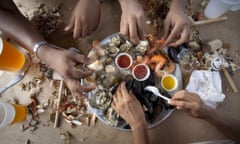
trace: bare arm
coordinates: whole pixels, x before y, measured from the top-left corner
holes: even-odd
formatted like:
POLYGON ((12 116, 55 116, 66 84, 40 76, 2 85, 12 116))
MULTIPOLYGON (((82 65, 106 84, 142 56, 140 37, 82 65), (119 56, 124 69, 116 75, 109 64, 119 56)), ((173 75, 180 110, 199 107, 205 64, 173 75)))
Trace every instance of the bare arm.
POLYGON ((143 110, 143 109, 140 103, 133 94, 128 92, 125 86, 125 82, 122 82, 113 98, 113 102, 112 106, 121 117, 126 120, 126 121, 130 126, 132 130, 135 144, 149 144, 149 138, 148 133, 147 124, 143 110))
MULTIPOLYGON (((90 60, 83 55, 69 50, 62 50, 56 49, 50 45, 44 45, 37 51, 37 55, 40 60, 44 61, 56 71, 64 78, 65 82, 75 98, 83 95, 82 92, 87 92, 95 88, 93 87, 87 87, 81 86, 79 79, 92 75, 92 71, 84 71, 76 67, 77 64, 82 63, 86 64, 90 64, 90 60)), ((8 0, 4 1, 0 1, 0 30, 8 37, 14 40, 20 45, 25 48, 30 52, 33 53, 33 48, 35 44, 39 42, 44 40, 43 38, 33 26, 19 11, 15 5, 12 0, 8 0)))
POLYGON ((234 119, 225 115, 220 113, 213 109, 210 109, 210 111, 208 117, 204 118, 207 121, 213 125, 227 137, 233 140, 238 143, 240 143, 240 120, 234 119))
POLYGON ((33 49, 34 44, 38 42, 43 40, 43 38, 37 31, 33 26, 19 11, 12 0, 9 0, 5 1, 0 1, 0 22, 1 20, 0 26, 0 30, 8 37, 12 39, 25 48, 27 48, 28 51, 33 52, 32 47, 33 49))
POLYGON ((240 120, 235 119, 228 117, 225 115, 220 113, 214 109, 208 106, 203 103, 198 95, 194 93, 191 93, 187 91, 183 90, 176 93, 171 100, 170 104, 175 105, 177 109, 182 110, 189 114, 189 115, 194 117, 203 119, 207 121, 213 125, 220 131, 229 138, 236 141, 238 144, 240 141, 240 136, 239 138, 240 132, 240 120))

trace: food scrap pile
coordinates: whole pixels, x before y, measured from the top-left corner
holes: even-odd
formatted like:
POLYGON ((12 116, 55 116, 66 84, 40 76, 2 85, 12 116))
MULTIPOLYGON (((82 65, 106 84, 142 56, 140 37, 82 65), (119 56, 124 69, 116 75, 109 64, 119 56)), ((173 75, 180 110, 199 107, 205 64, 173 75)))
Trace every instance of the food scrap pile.
MULTIPOLYGON (((38 7, 30 10, 28 11, 23 11, 24 16, 28 18, 29 20, 42 35, 46 38, 48 38, 51 34, 57 30, 62 22, 61 17, 60 8, 61 4, 58 5, 51 8, 52 9, 48 8, 47 7, 44 3, 40 3, 38 7)), ((21 10, 23 6, 21 4, 17 3, 18 8, 21 10)))

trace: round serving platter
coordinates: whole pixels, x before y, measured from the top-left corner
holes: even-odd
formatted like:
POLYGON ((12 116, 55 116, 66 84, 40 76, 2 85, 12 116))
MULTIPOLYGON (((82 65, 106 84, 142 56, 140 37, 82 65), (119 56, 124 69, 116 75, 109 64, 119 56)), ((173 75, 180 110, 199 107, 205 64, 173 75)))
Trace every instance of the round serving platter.
MULTIPOLYGON (((93 90, 86 95, 88 95, 89 103, 89 110, 96 115, 99 120, 105 124, 113 127, 114 128, 122 130, 126 130, 126 131, 130 130, 130 128, 128 124, 120 117, 119 118, 117 124, 112 124, 112 123, 106 116, 106 110, 112 105, 109 105, 109 107, 105 109, 99 108, 95 106, 94 106, 93 102, 94 104, 96 100, 96 90, 93 90)), ((151 119, 151 121, 147 119, 148 127, 148 128, 152 128, 158 125, 168 118, 175 109, 174 107, 170 106, 161 106, 161 110, 160 112, 156 112, 155 117, 153 122, 151 119)), ((176 77, 178 80, 178 86, 177 90, 183 89, 182 88, 182 76, 180 68, 178 64, 176 64, 176 68, 174 72, 173 73, 176 77)), ((107 45, 111 42, 112 38, 118 35, 119 35, 119 33, 115 33, 111 35, 100 41, 99 46, 99 47, 103 47, 107 45)), ((88 83, 85 79, 81 82, 86 85, 88 85, 88 83)), ((171 97, 172 93, 167 96, 171 97)), ((115 65, 113 61, 112 65, 115 65)), ((159 87, 158 85, 157 87, 159 87)), ((163 99, 162 101, 164 101, 163 99)))

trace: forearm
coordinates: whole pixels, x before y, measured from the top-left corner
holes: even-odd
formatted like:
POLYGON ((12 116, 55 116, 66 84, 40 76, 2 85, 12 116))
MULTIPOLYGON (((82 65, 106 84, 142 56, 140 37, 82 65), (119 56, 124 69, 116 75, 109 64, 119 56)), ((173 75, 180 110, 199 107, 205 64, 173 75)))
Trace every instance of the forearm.
POLYGON ((8 0, 6 1, 1 1, 0 4, 0 21, 1 21, 0 25, 0 29, 4 34, 5 35, 10 38, 17 42, 20 45, 25 48, 30 52, 33 52, 33 46, 38 42, 43 40, 43 38, 33 26, 18 10, 13 1, 8 0))
POLYGON ((123 10, 126 5, 129 5, 129 2, 137 2, 138 4, 138 0, 118 0, 122 10, 123 10))
POLYGON ((148 133, 147 124, 142 124, 140 125, 132 128, 132 130, 134 139, 134 143, 137 144, 149 144, 149 137, 148 133))
POLYGON ((172 4, 171 5, 170 10, 174 10, 173 9, 175 10, 182 11, 184 12, 188 3, 187 0, 172 0, 172 4))
POLYGON ((238 143, 240 143, 240 136, 239 138, 240 130, 240 120, 235 119, 231 118, 228 117, 224 115, 219 113, 215 110, 211 109, 213 110, 210 110, 209 115, 204 119, 213 125, 219 130, 227 137, 237 142, 238 143))

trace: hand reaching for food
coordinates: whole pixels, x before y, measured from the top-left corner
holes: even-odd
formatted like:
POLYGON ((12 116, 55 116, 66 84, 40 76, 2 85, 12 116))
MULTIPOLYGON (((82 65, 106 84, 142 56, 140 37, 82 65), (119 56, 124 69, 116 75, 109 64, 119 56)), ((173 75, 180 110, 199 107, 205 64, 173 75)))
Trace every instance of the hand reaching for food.
POLYGON ((143 40, 144 38, 144 12, 141 6, 138 2, 137 0, 119 0, 122 9, 122 13, 120 27, 120 33, 125 34, 123 35, 128 36, 133 43, 138 43, 139 40, 143 40))
POLYGON ((92 70, 88 70, 84 71, 82 68, 78 68, 77 65, 80 64, 86 64, 86 65, 91 63, 91 60, 85 56, 77 52, 72 50, 58 49, 53 48, 49 45, 45 45, 40 48, 38 52, 39 57, 43 60, 58 73, 62 76, 66 84, 71 91, 72 92, 72 96, 76 98, 82 97, 84 96, 83 92, 88 92, 94 89, 96 87, 92 86, 82 86, 80 80, 89 76, 94 72, 92 70), (43 52, 48 51, 48 54, 43 52))
POLYGON ((124 119, 126 120, 129 125, 130 125, 133 132, 134 140, 136 144, 148 144, 149 142, 148 132, 147 127, 147 123, 145 117, 145 113, 144 115, 143 109, 140 103, 132 92, 128 92, 125 85, 127 84, 124 82, 122 82, 118 88, 118 89, 113 97, 113 101, 112 106, 115 111, 124 119))
POLYGON ((73 36, 75 39, 78 38, 83 38, 88 35, 90 34, 97 29, 98 26, 100 21, 100 3, 96 0, 91 1, 89 0, 79 0, 79 1, 74 10, 72 13, 69 23, 65 28, 65 31, 71 31, 73 32, 73 36))
POLYGON ((175 47, 186 42, 190 40, 190 22, 187 16, 184 11, 185 11, 185 2, 177 0, 174 0, 172 3, 171 7, 164 22, 164 39, 166 39, 165 44, 167 46, 173 46, 175 47))

